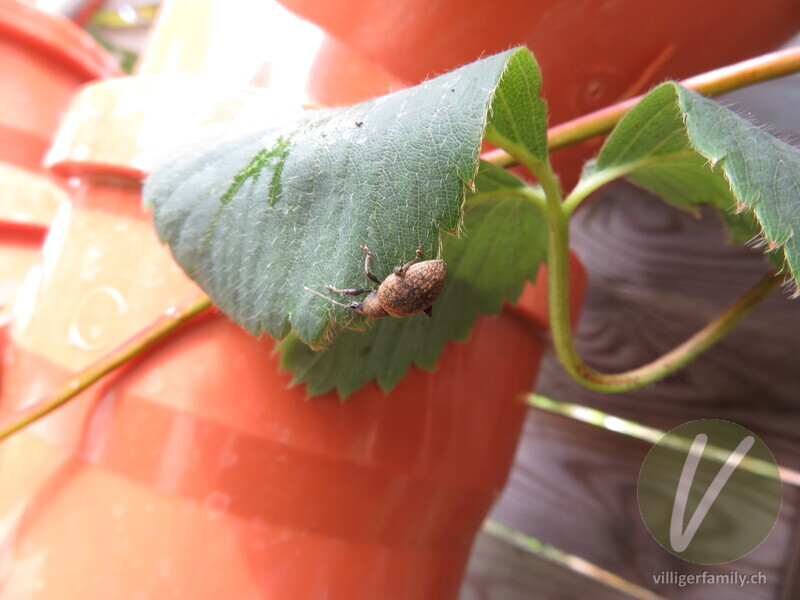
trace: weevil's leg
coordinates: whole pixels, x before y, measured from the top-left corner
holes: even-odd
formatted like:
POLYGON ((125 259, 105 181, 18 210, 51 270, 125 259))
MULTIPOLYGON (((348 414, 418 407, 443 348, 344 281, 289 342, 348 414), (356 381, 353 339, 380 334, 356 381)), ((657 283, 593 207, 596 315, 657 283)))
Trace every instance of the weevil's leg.
POLYGON ((422 254, 422 248, 420 247, 416 252, 416 257, 401 267, 394 267, 394 274, 403 277, 408 269, 413 265, 421 260, 422 254))
MULTIPOLYGON (((307 287, 304 287, 304 290, 310 292, 319 296, 327 300, 333 304, 346 308, 350 310, 354 313, 360 314, 364 314, 364 308, 362 302, 355 302, 348 304, 344 304, 334 300, 333 299, 307 287)), ((348 324, 349 324, 352 320, 348 324)))
POLYGON ((365 272, 365 276, 370 280, 380 285, 381 281, 371 272, 370 267, 370 263, 372 256, 370 251, 367 246, 362 245, 360 248, 365 254, 365 264, 364 268, 365 272))
POLYGON ((430 306, 423 310, 425 315, 429 318, 432 318, 432 306, 430 306))
POLYGON ((327 285, 326 288, 331 291, 337 293, 356 296, 360 295, 374 291, 369 289, 339 289, 334 287, 330 285, 327 285))
POLYGON ((327 300, 332 303, 346 308, 351 308, 347 305, 333 299, 317 291, 311 289, 307 287, 304 287, 304 290, 310 292, 319 296, 327 300))

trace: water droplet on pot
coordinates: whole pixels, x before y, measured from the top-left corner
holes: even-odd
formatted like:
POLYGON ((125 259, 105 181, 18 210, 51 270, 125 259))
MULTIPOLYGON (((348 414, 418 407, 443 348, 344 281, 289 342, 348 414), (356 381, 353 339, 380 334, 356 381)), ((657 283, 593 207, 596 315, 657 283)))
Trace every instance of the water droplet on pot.
POLYGON ((226 450, 221 454, 219 466, 223 468, 228 468, 233 466, 238 463, 239 459, 239 454, 231 450, 226 450))
POLYGON ((212 491, 203 501, 203 506, 206 510, 209 517, 216 519, 222 517, 230 505, 231 499, 229 495, 219 491, 212 491))
POLYGON ((173 563, 171 557, 163 557, 158 561, 157 566, 158 575, 163 579, 169 579, 172 577, 173 563))
POLYGON ((83 254, 81 262, 81 277, 87 281, 94 281, 99 277, 102 271, 102 266, 101 261, 103 254, 98 248, 93 248, 88 250, 83 254))
POLYGON ((157 277, 155 278, 149 278, 145 279, 142 283, 145 288, 154 288, 163 285, 166 281, 164 277, 157 277))
POLYGON ((113 343, 118 341, 120 325, 123 316, 127 313, 128 305, 121 293, 111 286, 103 285, 94 288, 82 297, 71 320, 68 334, 70 343, 83 350, 90 351, 100 350, 113 343))

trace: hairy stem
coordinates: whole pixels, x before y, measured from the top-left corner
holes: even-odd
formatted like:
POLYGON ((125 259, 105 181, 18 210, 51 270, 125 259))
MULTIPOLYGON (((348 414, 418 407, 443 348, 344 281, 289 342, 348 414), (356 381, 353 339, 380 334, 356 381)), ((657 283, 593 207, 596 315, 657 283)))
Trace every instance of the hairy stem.
POLYGON ((516 196, 523 196, 539 208, 543 215, 546 213, 546 205, 544 195, 541 190, 535 187, 527 186, 498 188, 489 192, 471 194, 466 201, 471 205, 495 198, 506 198, 516 196))
MULTIPOLYGON (((607 393, 618 393, 634 390, 661 379, 689 363, 723 337, 752 309, 781 283, 783 277, 771 271, 722 313, 683 343, 652 362, 632 370, 620 373, 608 374, 594 370, 583 362, 575 347, 571 329, 569 309, 569 217, 574 206, 588 189, 575 196, 572 201, 562 202, 560 187, 549 162, 542 162, 526 153, 522 153, 516 158, 537 178, 545 193, 547 226, 548 302, 552 340, 560 361, 567 372, 580 384, 595 391, 607 393)), ((503 140, 499 137, 492 141, 502 147, 503 140)), ((512 144, 507 149, 513 153, 515 148, 512 144)), ((527 196, 523 191, 519 191, 522 197, 527 196)))
POLYGON ((650 363, 625 372, 609 374, 599 372, 586 365, 580 357, 574 344, 569 318, 568 259, 567 249, 568 241, 566 217, 557 215, 550 220, 549 232, 557 231, 548 241, 548 302, 550 310, 552 339, 560 361, 567 372, 580 384, 595 391, 607 393, 620 393, 640 388, 661 379, 686 365, 722 338, 762 300, 768 296, 784 279, 774 271, 767 274, 718 316, 680 345, 650 363))
POLYGON ((106 375, 145 351, 170 334, 183 324, 211 307, 211 302, 207 294, 201 293, 184 303, 168 310, 161 316, 134 336, 75 375, 46 397, 4 418, 0 423, 0 442, 27 427, 65 404, 71 399, 106 375))
POLYGON ((602 169, 581 180, 578 184, 568 195, 564 200, 563 207, 568 216, 572 214, 582 201, 595 191, 607 184, 622 178, 638 170, 662 163, 674 161, 695 156, 693 152, 687 149, 668 154, 653 156, 649 156, 614 167, 602 169))

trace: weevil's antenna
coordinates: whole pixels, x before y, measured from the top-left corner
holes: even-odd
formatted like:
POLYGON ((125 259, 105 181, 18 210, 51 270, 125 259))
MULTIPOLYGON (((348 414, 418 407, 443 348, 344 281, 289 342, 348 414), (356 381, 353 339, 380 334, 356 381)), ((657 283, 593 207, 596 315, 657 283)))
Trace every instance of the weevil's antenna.
POLYGON ((307 287, 303 287, 304 290, 310 292, 319 296, 327 300, 332 303, 349 309, 349 306, 340 302, 336 301, 329 297, 317 291, 311 289, 307 287))

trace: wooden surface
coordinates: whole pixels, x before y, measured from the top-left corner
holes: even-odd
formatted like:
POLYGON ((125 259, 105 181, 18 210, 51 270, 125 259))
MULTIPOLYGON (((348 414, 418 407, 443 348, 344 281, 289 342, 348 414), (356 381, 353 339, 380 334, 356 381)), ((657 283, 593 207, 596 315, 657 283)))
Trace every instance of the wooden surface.
MULTIPOLYGON (((630 600, 631 596, 590 577, 576 572, 563 565, 520 549, 490 534, 484 532, 478 536, 468 569, 469 576, 464 581, 460 600, 529 600, 533 598, 546 598, 550 600, 571 600, 576 598, 596 600, 630 600)), ((651 596, 646 600, 658 600, 657 596, 651 596)))
MULTIPOLYGON (((659 547, 644 527, 636 501, 636 479, 649 444, 540 410, 531 410, 509 484, 491 518, 622 576, 671 600, 736 599, 790 600, 800 598, 800 490, 785 485, 783 507, 775 529, 760 547, 743 559, 714 568, 682 562, 659 547), (667 569, 681 573, 728 572, 734 569, 741 573, 764 572, 767 583, 742 587, 698 585, 684 587, 656 585, 652 577, 667 569)), ((578 348, 588 363, 606 372, 633 368, 667 351, 697 330, 758 279, 769 266, 759 250, 729 245, 719 219, 707 210, 696 216, 670 208, 641 190, 626 184, 614 184, 575 216, 572 245, 590 272, 589 293, 576 335, 578 348)), ((684 370, 664 381, 628 394, 608 396, 584 390, 566 376, 553 356, 546 357, 536 391, 555 399, 590 406, 621 417, 666 430, 697 418, 722 418, 744 425, 761 437, 782 465, 800 470, 800 303, 779 289, 728 337, 684 370)), ((461 598, 504 599, 605 598, 588 592, 579 577, 572 578, 497 549, 500 542, 481 539, 474 553, 461 598)), ((800 76, 754 87, 725 99, 755 120, 770 123, 770 130, 787 139, 800 140, 800 76)))

